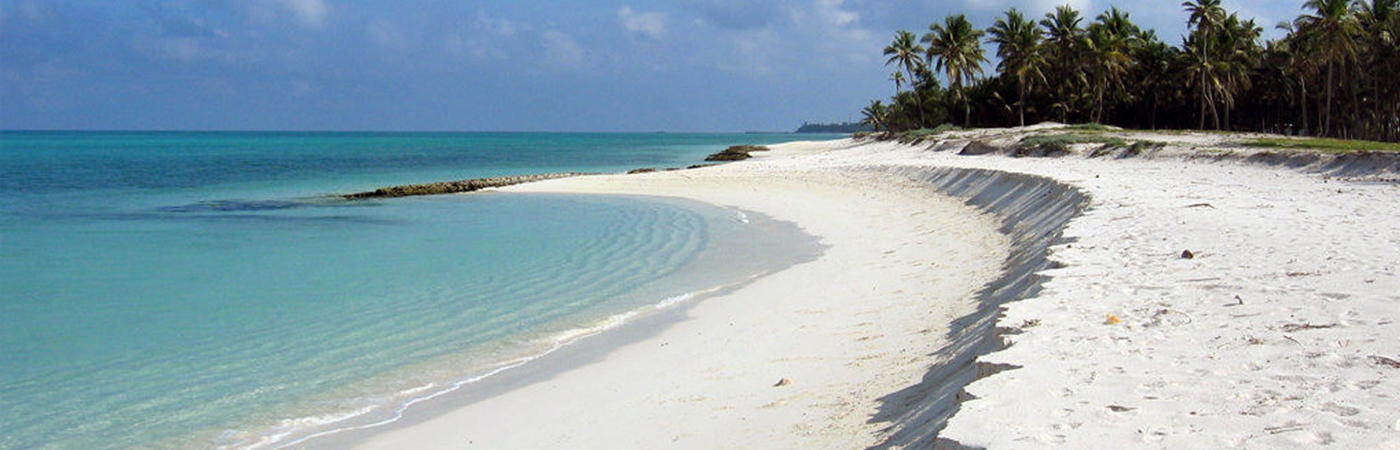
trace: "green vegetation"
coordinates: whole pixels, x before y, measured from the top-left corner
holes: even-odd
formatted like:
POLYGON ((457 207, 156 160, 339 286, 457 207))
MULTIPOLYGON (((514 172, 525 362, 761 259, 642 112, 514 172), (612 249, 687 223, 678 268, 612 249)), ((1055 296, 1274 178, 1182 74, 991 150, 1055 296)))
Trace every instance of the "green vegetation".
POLYGON ((805 123, 795 131, 798 133, 852 133, 872 131, 873 127, 865 123, 805 123))
POLYGON ((951 98, 963 104, 965 113, 964 126, 970 126, 971 107, 963 87, 964 83, 970 84, 976 81, 976 77, 982 73, 982 64, 986 62, 981 45, 981 39, 985 32, 974 28, 964 15, 948 16, 942 25, 936 24, 930 25, 930 32, 922 36, 921 42, 927 43, 927 58, 935 63, 936 69, 944 71, 949 81, 951 98))
POLYGON ((1400 152, 1400 144, 1371 141, 1334 139, 1328 138, 1274 138, 1270 137, 1255 139, 1241 144, 1248 147, 1287 149, 1314 150, 1326 152, 1345 153, 1369 151, 1378 152, 1400 152))
POLYGON ((1103 132, 1116 131, 1117 129, 1113 127, 1096 123, 1086 123, 1084 124, 1080 124, 1070 125, 1066 127, 1067 129, 1080 131, 1103 132))
POLYGON ((1177 46, 1163 41, 1151 30, 1143 30, 1123 11, 1113 7, 1090 19, 1068 5, 1044 13, 1039 21, 1015 9, 1008 10, 985 30, 975 29, 961 13, 932 24, 921 40, 910 31, 899 30, 884 51, 887 66, 894 66, 895 95, 887 103, 878 99, 862 111, 864 122, 877 130, 898 132, 922 129, 957 116, 965 127, 1002 127, 1051 120, 1067 123, 1096 123, 1101 132, 1109 126, 1138 129, 1185 128, 1264 132, 1392 142, 1400 142, 1400 0, 1302 0, 1302 16, 1280 25, 1286 36, 1264 42, 1262 25, 1225 10, 1220 0, 1188 0, 1182 4, 1190 31, 1177 46), (983 78, 981 41, 995 45, 999 61, 995 72, 983 78))
POLYGON ((1070 145, 1083 144, 1103 144, 1113 147, 1125 147, 1129 145, 1123 138, 1080 134, 1072 134, 1033 135, 1025 138, 1021 141, 1023 146, 1049 146, 1061 148, 1066 148, 1070 145))
POLYGON ((1098 156, 1101 150, 1109 148, 1126 148, 1130 146, 1123 138, 1105 136, 1073 133, 1065 134, 1040 134, 1028 136, 1021 141, 1018 155, 1025 156, 1034 154, 1049 155, 1063 154, 1070 152, 1070 146, 1080 144, 1101 144, 1099 149, 1094 151, 1093 156, 1098 156))
MULTIPOLYGON (((1163 143, 1144 140, 1134 140, 1130 141, 1120 137, 1095 134, 1072 133, 1062 134, 1039 134, 1026 137, 1021 142, 1017 154, 1022 156, 1035 155, 1054 155, 1068 153, 1072 145, 1087 144, 1098 144, 1098 147, 1093 149, 1087 154, 1091 157, 1102 157, 1121 150, 1121 156, 1134 156, 1142 154, 1146 150, 1164 147, 1163 143)), ((1102 130, 1109 131, 1110 129, 1100 126, 1089 126, 1084 129, 1093 132, 1102 130)))
POLYGON ((950 124, 946 123, 931 129, 926 128, 904 131, 896 134, 897 139, 902 143, 915 143, 934 138, 948 132, 957 131, 963 131, 963 128, 950 124))

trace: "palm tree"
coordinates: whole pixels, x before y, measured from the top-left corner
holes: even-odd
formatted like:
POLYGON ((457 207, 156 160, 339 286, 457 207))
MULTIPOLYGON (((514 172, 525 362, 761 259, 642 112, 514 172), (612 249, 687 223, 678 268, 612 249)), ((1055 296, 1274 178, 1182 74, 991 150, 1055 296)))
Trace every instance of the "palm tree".
POLYGON ((1230 14, 1222 23, 1216 41, 1218 60, 1216 66, 1220 77, 1219 90, 1216 96, 1224 105, 1224 127, 1229 130, 1231 113, 1235 106, 1238 94, 1248 91, 1252 86, 1251 74, 1260 63, 1261 49, 1257 42, 1263 30, 1252 20, 1243 21, 1235 14, 1230 14))
POLYGON ((1085 60, 1083 54, 1086 43, 1084 31, 1080 26, 1082 19, 1077 10, 1067 5, 1061 5, 1053 12, 1046 14, 1040 24, 1045 30, 1044 47, 1052 75, 1059 82, 1052 109, 1061 110, 1062 120, 1068 122, 1068 114, 1074 109, 1076 89, 1088 83, 1081 67, 1085 60))
POLYGON ((1306 56, 1314 52, 1309 48, 1310 42, 1297 33, 1293 23, 1285 21, 1276 26, 1287 33, 1286 37, 1279 42, 1277 50, 1284 55, 1282 59, 1283 71, 1286 76, 1296 79, 1297 83, 1299 96, 1297 104, 1301 109, 1301 122, 1299 126, 1299 132, 1303 135, 1310 135, 1311 123, 1308 107, 1309 103, 1308 82, 1312 77, 1316 69, 1315 61, 1306 56))
POLYGON ((885 50, 888 65, 894 65, 895 98, 873 103, 861 113, 885 130, 900 131, 945 122, 962 106, 965 125, 970 126, 972 105, 984 112, 977 125, 1023 125, 1039 116, 1064 121, 1092 121, 1129 127, 1170 126, 1284 132, 1300 131, 1304 134, 1400 141, 1400 0, 1291 0, 1304 6, 1299 16, 1282 24, 1286 36, 1265 43, 1257 22, 1223 10, 1223 0, 1176 0, 1188 15, 1188 31, 1178 45, 1163 42, 1151 31, 1135 26, 1127 13, 1114 7, 1087 18, 1070 6, 1060 6, 1038 18, 1012 8, 992 19, 994 23, 980 31, 972 28, 965 16, 955 15, 930 25, 926 35, 900 32, 885 50), (990 78, 983 78, 984 46, 994 45, 998 62, 990 78))
POLYGON ((886 115, 886 109, 884 104, 878 100, 874 100, 861 111, 863 116, 862 123, 870 125, 874 131, 879 131, 885 127, 886 115))
POLYGON ((1121 10, 1115 6, 1096 17, 1098 24, 1106 29, 1112 34, 1136 39, 1142 34, 1142 30, 1131 21, 1130 14, 1121 10))
POLYGON ((1214 101, 1210 94, 1212 86, 1217 84, 1218 80, 1214 79, 1215 71, 1211 61, 1211 44, 1212 35, 1225 16, 1220 0, 1189 0, 1182 3, 1182 7, 1189 13, 1188 26, 1196 26, 1188 40, 1190 45, 1185 45, 1192 62, 1192 72, 1200 78, 1196 82, 1200 100, 1200 123, 1199 128, 1204 129, 1208 104, 1219 128, 1218 117, 1215 113, 1214 101))
MULTIPOLYGON (((899 30, 895 35, 893 42, 884 49, 884 55, 890 56, 885 65, 896 64, 907 72, 911 80, 917 80, 916 74, 923 61, 924 48, 917 43, 914 33, 904 30, 899 30)), ((922 100, 919 96, 917 87, 913 91, 918 106, 921 127, 923 124, 923 117, 922 100)))
POLYGON ((972 83, 983 71, 981 64, 987 62, 981 46, 982 30, 974 28, 964 14, 946 16, 944 24, 930 24, 930 32, 922 37, 921 42, 928 43, 928 60, 936 62, 936 69, 944 71, 949 81, 949 87, 955 99, 963 100, 965 112, 965 126, 970 126, 970 102, 966 101, 963 82, 972 83))
POLYGON ((1267 42, 1262 50, 1259 68, 1255 75, 1258 79, 1258 89, 1254 92, 1260 96, 1259 100, 1268 108, 1264 113, 1266 117, 1261 128, 1267 132, 1291 134, 1292 127, 1286 124, 1291 123, 1279 109, 1290 104, 1299 90, 1303 86, 1291 71, 1294 65, 1296 56, 1287 39, 1267 42))
POLYGON ((1092 117, 1093 122, 1102 122, 1109 93, 1116 93, 1123 90, 1123 79, 1128 73, 1134 63, 1132 56, 1132 49, 1136 44, 1140 30, 1129 20, 1128 15, 1115 7, 1097 17, 1097 21, 1088 27, 1086 55, 1094 63, 1086 66, 1088 74, 1092 79, 1091 86, 1097 106, 1092 117))
POLYGON ((1037 80, 1042 83, 1047 82, 1043 69, 1046 63, 1041 47, 1042 35, 1035 23, 1025 18, 1017 9, 1013 8, 1005 12, 1005 17, 996 19, 994 25, 986 31, 991 36, 989 41, 998 45, 997 55, 1001 60, 996 69, 1004 74, 1010 74, 1016 78, 1018 86, 1018 96, 1017 103, 1019 112, 1020 126, 1025 126, 1025 98, 1037 80))
POLYGON ((1172 88, 1175 78, 1174 63, 1179 60, 1179 52, 1175 47, 1158 40, 1153 33, 1143 33, 1143 43, 1135 51, 1136 60, 1134 90, 1139 98, 1147 101, 1149 127, 1155 130, 1157 126, 1157 113, 1162 104, 1171 99, 1176 92, 1172 88))
POLYGON ((1219 118, 1216 106, 1214 94, 1219 91, 1220 82, 1217 68, 1206 50, 1209 46, 1203 33, 1192 33, 1184 38, 1182 56, 1189 86, 1196 92, 1201 106, 1199 129, 1205 129, 1205 119, 1208 115, 1214 119, 1215 128, 1219 128, 1219 118))
POLYGON ((1357 58, 1357 37, 1359 33, 1359 27, 1348 0, 1306 0, 1303 8, 1312 10, 1313 14, 1304 14, 1297 19, 1297 29, 1305 38, 1312 41, 1318 57, 1326 63, 1326 106, 1323 112, 1323 134, 1338 135, 1332 128, 1332 115, 1334 107, 1334 74, 1339 67, 1345 67, 1357 58))
POLYGON ((1375 139, 1394 139, 1400 120, 1400 0, 1372 0, 1368 2, 1360 2, 1358 16, 1362 28, 1366 52, 1362 67, 1366 72, 1363 76, 1370 85, 1371 114, 1368 137, 1375 139), (1383 105, 1389 105, 1390 112, 1383 111, 1383 105))

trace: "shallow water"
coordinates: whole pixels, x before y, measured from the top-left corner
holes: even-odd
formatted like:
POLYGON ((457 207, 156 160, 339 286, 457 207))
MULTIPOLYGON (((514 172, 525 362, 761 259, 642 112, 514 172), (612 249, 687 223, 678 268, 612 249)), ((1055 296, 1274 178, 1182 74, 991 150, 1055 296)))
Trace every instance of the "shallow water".
POLYGON ((310 433, 392 420, 404 405, 540 355, 574 338, 615 325, 625 318, 813 256, 816 244, 795 232, 727 210, 695 203, 648 198, 487 193, 360 202, 339 201, 327 195, 394 184, 556 171, 618 171, 641 166, 684 166, 730 144, 788 141, 789 135, 644 135, 281 133, 4 133, 0 135, 0 187, 8 191, 0 206, 0 394, 0 449, 63 449, 276 447, 310 433))

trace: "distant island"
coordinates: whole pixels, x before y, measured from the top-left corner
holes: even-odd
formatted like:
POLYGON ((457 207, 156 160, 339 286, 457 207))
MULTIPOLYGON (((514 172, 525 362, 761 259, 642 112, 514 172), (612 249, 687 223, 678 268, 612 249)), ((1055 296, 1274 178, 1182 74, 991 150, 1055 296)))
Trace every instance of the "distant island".
POLYGON ((829 124, 815 123, 805 123, 795 131, 797 133, 848 133, 867 132, 874 131, 872 126, 868 124, 857 122, 847 122, 845 123, 833 123, 829 124))

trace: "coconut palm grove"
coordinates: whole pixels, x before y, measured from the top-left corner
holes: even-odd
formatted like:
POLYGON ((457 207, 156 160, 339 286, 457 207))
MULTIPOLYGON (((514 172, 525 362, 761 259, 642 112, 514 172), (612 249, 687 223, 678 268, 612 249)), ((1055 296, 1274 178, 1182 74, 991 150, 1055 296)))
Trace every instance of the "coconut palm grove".
POLYGON ((887 103, 877 99, 863 110, 864 121, 876 129, 897 132, 948 124, 966 127, 1012 126, 1051 120, 1067 123, 1098 123, 1139 129, 1186 128, 1260 132, 1388 141, 1400 139, 1400 0, 1306 0, 1297 19, 1275 25, 1287 34, 1278 40, 1262 41, 1263 25, 1222 8, 1220 0, 1192 0, 1181 4, 1189 14, 1189 32, 1177 46, 1163 41, 1154 31, 1140 29, 1125 12, 1113 7, 1092 18, 1067 5, 1037 17, 1010 8, 985 29, 972 25, 964 15, 953 15, 932 24, 923 35, 898 30, 884 52, 896 93, 887 103), (995 47, 995 73, 984 74, 988 59, 983 42, 995 47))

